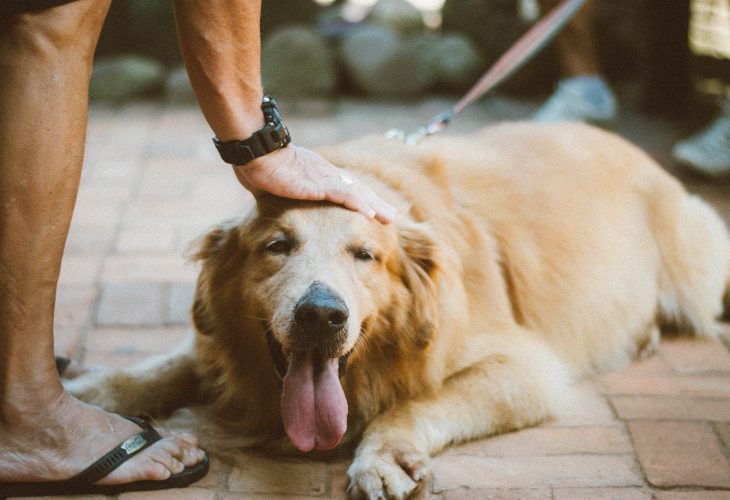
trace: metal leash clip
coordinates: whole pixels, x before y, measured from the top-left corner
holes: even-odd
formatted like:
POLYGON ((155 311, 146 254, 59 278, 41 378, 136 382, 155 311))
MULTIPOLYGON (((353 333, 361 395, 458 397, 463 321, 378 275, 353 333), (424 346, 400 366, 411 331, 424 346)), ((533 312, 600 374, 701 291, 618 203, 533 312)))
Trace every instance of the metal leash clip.
POLYGON ((385 137, 388 139, 400 140, 406 144, 411 145, 418 143, 421 139, 441 131, 446 128, 453 115, 453 111, 449 110, 434 117, 430 123, 421 127, 415 131, 407 134, 401 129, 391 129, 386 132, 385 137))

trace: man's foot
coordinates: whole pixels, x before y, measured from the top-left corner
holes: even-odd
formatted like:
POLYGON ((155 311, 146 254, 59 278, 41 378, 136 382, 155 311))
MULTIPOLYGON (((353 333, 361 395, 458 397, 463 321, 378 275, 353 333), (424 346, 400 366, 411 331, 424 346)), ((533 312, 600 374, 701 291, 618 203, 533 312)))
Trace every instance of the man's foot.
POLYGON ((533 120, 540 122, 557 122, 574 121, 585 122, 605 126, 609 125, 616 119, 617 113, 616 98, 606 82, 598 76, 566 78, 560 81, 557 89, 544 105, 533 115, 533 120))
MULTIPOLYGON (((24 412, 22 419, 15 419, 0 426, 0 482, 33 482, 65 480, 84 470, 107 452, 141 431, 140 427, 127 419, 86 404, 65 393, 58 401, 44 410, 24 412)), ((163 434, 163 438, 124 463, 96 484, 115 485, 147 480, 163 480, 203 461, 205 453, 197 447, 197 440, 190 436, 163 434)))
POLYGON ((677 161, 704 175, 712 177, 730 176, 730 100, 724 104, 724 113, 706 128, 695 135, 683 141, 677 142, 672 151, 672 156, 677 161))

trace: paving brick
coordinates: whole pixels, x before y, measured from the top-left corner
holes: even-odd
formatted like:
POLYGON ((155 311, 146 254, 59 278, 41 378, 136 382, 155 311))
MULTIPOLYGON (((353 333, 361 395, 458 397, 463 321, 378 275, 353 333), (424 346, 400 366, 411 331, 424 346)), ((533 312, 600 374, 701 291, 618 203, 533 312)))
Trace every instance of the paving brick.
POLYGON ((434 462, 433 471, 434 482, 433 491, 437 493, 462 487, 476 489, 488 484, 491 488, 504 489, 520 488, 527 489, 558 486, 563 487, 608 487, 641 486, 643 482, 633 457, 621 455, 563 455, 559 456, 514 457, 449 456, 437 457, 434 462))
POLYGON ((63 286, 58 288, 54 320, 54 349, 57 354, 72 355, 78 345, 82 333, 91 313, 95 292, 91 287, 63 286))
POLYGON ((83 331, 82 327, 58 325, 60 326, 54 326, 54 353, 57 355, 69 357, 73 357, 82 343, 82 335, 83 331))
POLYGON ((687 377, 675 376, 660 376, 630 377, 621 372, 600 377, 600 387, 605 394, 614 395, 672 395, 714 398, 730 397, 730 375, 708 375, 687 377))
POLYGON ((119 496, 119 500, 215 500, 217 493, 213 490, 201 488, 194 485, 186 488, 182 488, 144 492, 134 492, 124 493, 119 496))
POLYGON ((594 488, 561 488, 553 490, 553 500, 652 500, 652 493, 646 490, 639 488, 602 488, 598 489, 594 488))
POLYGON ((90 203, 97 199, 99 203, 118 203, 124 206, 129 200, 132 194, 136 184, 136 167, 127 165, 127 168, 131 170, 126 177, 118 176, 113 178, 105 173, 94 172, 90 172, 91 167, 85 166, 85 171, 90 173, 82 177, 78 198, 85 199, 90 203))
POLYGON ((730 491, 665 491, 661 492, 657 492, 655 496, 655 500, 730 500, 730 491))
POLYGON ((331 462, 328 466, 329 467, 330 487, 330 492, 331 498, 348 498, 346 493, 349 482, 349 477, 346 475, 352 459, 346 459, 335 462, 331 462))
POLYGON ((664 396, 653 396, 649 397, 635 396, 616 396, 611 398, 611 402, 620 418, 629 420, 646 419, 692 420, 715 421, 719 422, 730 421, 730 398, 711 399, 664 396))
POLYGON ((230 492, 304 495, 317 496, 325 494, 327 487, 327 467, 325 463, 309 461, 299 461, 277 460, 251 455, 245 455, 238 460, 236 465, 230 475, 228 484, 230 492))
POLYGON ((191 196, 192 202, 201 205, 214 202, 222 197, 236 201, 230 205, 234 212, 241 212, 254 202, 253 196, 242 188, 236 180, 231 178, 230 172, 221 172, 215 177, 209 174, 205 178, 211 182, 200 183, 196 181, 191 196))
POLYGON ((723 455, 717 438, 709 425, 701 423, 648 421, 633 421, 628 424, 639 460, 650 484, 661 487, 700 486, 730 488, 730 465, 723 455))
POLYGON ((83 366, 90 368, 117 369, 121 369, 136 365, 152 354, 134 349, 127 352, 116 352, 112 353, 106 352, 92 351, 86 352, 83 358, 83 366))
POLYGON ((82 177, 82 180, 79 192, 79 198, 87 198, 91 204, 94 200, 101 200, 104 202, 112 202, 122 204, 124 207, 132 197, 136 182, 134 175, 127 178, 117 179, 95 173, 90 176, 82 177))
POLYGON ((649 358, 640 360, 635 360, 626 367, 619 370, 620 373, 628 377, 640 377, 653 376, 672 375, 673 371, 663 355, 663 352, 659 351, 650 356, 649 358))
POLYGON ((98 279, 98 274, 101 263, 101 258, 90 258, 85 256, 69 255, 63 258, 59 282, 59 286, 92 286, 98 279))
POLYGON ((166 328, 136 328, 132 329, 122 328, 105 328, 94 330, 89 336, 87 343, 87 348, 89 352, 112 354, 149 354, 166 352, 177 347, 191 335, 189 329, 182 327, 168 327, 166 328))
POLYGON ((730 452, 730 422, 726 422, 724 423, 719 423, 714 426, 717 432, 717 433, 725 447, 728 452, 730 452))
POLYGON ((96 324, 103 327, 108 326, 128 326, 159 325, 163 323, 165 318, 164 305, 164 287, 156 283, 110 283, 104 285, 102 289, 97 313, 96 324))
POLYGON ((114 231, 114 225, 104 226, 90 226, 73 223, 71 227, 66 241, 65 250, 65 255, 73 255, 77 256, 94 255, 94 256, 106 253, 109 249, 114 231))
POLYGON ((118 237, 116 248, 117 252, 122 253, 171 253, 175 251, 176 231, 174 228, 161 224, 155 225, 136 225, 123 228, 118 237))
POLYGON ((90 287, 66 286, 64 287, 59 287, 57 291, 54 324, 59 325, 83 325, 88 318, 88 314, 92 306, 93 301, 95 297, 95 290, 90 287))
POLYGON ((190 311, 193 300, 195 288, 195 283, 177 283, 170 286, 169 300, 166 309, 166 323, 173 323, 188 324, 191 322, 190 311))
POLYGON ((104 282, 114 282, 118 283, 127 282, 139 282, 156 283, 163 282, 178 283, 195 281, 198 271, 194 265, 186 262, 181 255, 146 255, 142 256, 132 255, 113 255, 106 258, 102 271, 101 277, 104 282))
POLYGON ((73 224, 81 226, 92 227, 109 228, 114 227, 120 216, 123 206, 119 202, 112 200, 102 199, 95 196, 87 196, 86 193, 80 193, 77 199, 73 217, 73 224))
POLYGON ((552 500, 552 494, 550 489, 475 489, 460 488, 453 490, 445 491, 442 496, 443 500, 552 500))
POLYGON ((694 374, 712 372, 730 372, 730 353, 718 339, 692 339, 680 338, 663 341, 661 348, 664 357, 675 372, 682 374, 694 374))
POLYGON ((633 449, 627 434, 623 428, 615 426, 609 427, 541 427, 526 429, 450 448, 445 451, 444 455, 514 456, 527 455, 536 456, 540 455, 573 454, 614 454, 631 453, 633 449))
POLYGON ((125 225, 133 225, 139 223, 145 223, 164 224, 175 227, 180 225, 193 223, 206 224, 216 223, 226 216, 240 210, 243 200, 218 198, 207 203, 192 205, 189 199, 182 199, 178 201, 170 200, 145 199, 137 200, 129 206, 122 220, 125 225))
POLYGON ((209 470, 205 477, 195 483, 194 486, 200 488, 206 488, 218 491, 226 491, 228 478, 232 467, 215 457, 210 457, 210 465, 209 470))
MULTIPOLYGON (((261 494, 241 493, 227 493, 220 497, 223 500, 321 500, 328 497, 319 496, 299 495, 279 494, 265 493, 261 494)), ((345 500, 345 498, 341 499, 345 500)))

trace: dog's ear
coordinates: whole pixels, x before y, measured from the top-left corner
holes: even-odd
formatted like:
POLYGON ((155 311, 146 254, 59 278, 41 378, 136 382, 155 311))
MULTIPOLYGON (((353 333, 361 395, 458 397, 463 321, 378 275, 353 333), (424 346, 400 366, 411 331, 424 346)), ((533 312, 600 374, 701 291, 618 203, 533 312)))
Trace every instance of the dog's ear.
POLYGON ((185 250, 185 256, 191 260, 196 261, 204 261, 215 255, 220 257, 222 253, 230 253, 236 249, 239 237, 238 221, 231 220, 222 223, 210 229, 207 233, 191 242, 185 250))
POLYGON ((197 280, 194 299, 191 311, 193 323, 198 332, 205 334, 212 334, 216 327, 216 315, 212 304, 214 293, 221 293, 227 276, 230 276, 230 269, 233 262, 240 262, 244 255, 244 250, 239 243, 240 239, 240 221, 227 221, 216 226, 201 237, 191 243, 186 250, 186 254, 191 260, 203 262, 203 266, 197 280))
POLYGON ((408 328, 412 333, 416 345, 422 348, 428 346, 433 335, 433 330, 438 320, 438 306, 437 302, 436 277, 438 270, 438 250, 435 239, 426 223, 413 223, 399 227, 399 236, 401 252, 401 263, 400 268, 401 278, 410 295, 411 302, 408 315, 408 328))

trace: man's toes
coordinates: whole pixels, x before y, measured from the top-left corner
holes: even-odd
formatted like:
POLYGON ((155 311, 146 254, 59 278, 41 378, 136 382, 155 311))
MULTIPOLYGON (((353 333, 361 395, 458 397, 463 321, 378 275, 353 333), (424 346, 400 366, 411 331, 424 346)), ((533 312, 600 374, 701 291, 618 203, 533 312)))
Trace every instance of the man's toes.
POLYGON ((204 460, 205 456, 205 452, 198 448, 183 449, 183 454, 181 460, 185 465, 187 467, 191 467, 196 465, 204 460))
POLYGON ((185 441, 193 447, 199 447, 199 440, 197 436, 191 434, 174 431, 172 430, 171 435, 181 439, 185 441))
POLYGON ((99 481, 99 484, 119 484, 147 480, 164 480, 175 474, 183 472, 185 468, 193 466, 201 462, 205 456, 203 451, 194 446, 188 441, 178 436, 171 436, 155 443, 149 448, 143 451, 137 456, 124 463, 106 477, 99 481))
POLYGON ((100 484, 110 485, 115 484, 122 484, 139 481, 150 480, 164 480, 168 478, 172 475, 170 468, 155 459, 148 453, 142 451, 142 454, 131 459, 121 465, 104 478, 97 482, 100 484))
POLYGON ((159 443, 159 447, 163 450, 167 452, 173 457, 188 467, 193 466, 201 462, 205 456, 204 452, 180 436, 175 436, 166 439, 159 443))

